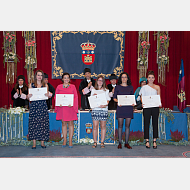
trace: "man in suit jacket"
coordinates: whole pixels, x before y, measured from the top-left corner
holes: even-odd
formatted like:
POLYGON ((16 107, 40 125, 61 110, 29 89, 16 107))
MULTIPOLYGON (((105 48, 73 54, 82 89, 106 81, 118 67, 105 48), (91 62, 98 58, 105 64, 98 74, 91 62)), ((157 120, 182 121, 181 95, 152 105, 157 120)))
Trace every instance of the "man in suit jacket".
POLYGON ((89 109, 90 109, 90 104, 89 106, 88 98, 91 94, 92 86, 93 88, 95 84, 95 80, 92 78, 91 77, 91 70, 89 68, 85 68, 84 71, 84 76, 85 76, 84 80, 82 80, 79 87, 79 91, 81 95, 81 104, 82 110, 89 109))

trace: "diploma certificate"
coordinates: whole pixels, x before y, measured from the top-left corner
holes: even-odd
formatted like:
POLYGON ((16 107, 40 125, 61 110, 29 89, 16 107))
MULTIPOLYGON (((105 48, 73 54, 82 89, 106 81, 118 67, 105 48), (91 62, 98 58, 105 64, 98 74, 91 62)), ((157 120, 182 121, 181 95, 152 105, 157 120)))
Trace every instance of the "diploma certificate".
POLYGON ((29 88, 29 94, 32 94, 32 97, 28 99, 31 101, 43 100, 47 100, 48 98, 48 97, 44 95, 47 93, 47 87, 44 87, 40 88, 29 88))
POLYGON ((105 93, 100 93, 102 94, 99 94, 88 97, 89 103, 91 108, 96 108, 101 106, 99 105, 107 105, 108 104, 107 101, 105 93))
POLYGON ((70 106, 68 105, 73 106, 73 104, 74 94, 56 94, 56 101, 55 106, 61 106, 59 105, 66 106, 70 106))
POLYGON ((142 103, 144 104, 143 107, 144 108, 159 107, 161 105, 160 96, 161 95, 152 95, 148 96, 142 96, 142 103))
POLYGON ((117 95, 118 103, 118 105, 126 106, 127 105, 132 105, 132 104, 136 105, 135 96, 136 95, 117 95))

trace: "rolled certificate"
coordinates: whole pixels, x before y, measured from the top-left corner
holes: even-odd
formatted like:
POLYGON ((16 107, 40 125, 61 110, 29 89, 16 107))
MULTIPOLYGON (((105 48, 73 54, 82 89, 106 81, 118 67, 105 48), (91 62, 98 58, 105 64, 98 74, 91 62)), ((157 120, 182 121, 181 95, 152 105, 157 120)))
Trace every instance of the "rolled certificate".
POLYGON ((48 97, 44 95, 47 93, 47 87, 43 87, 41 88, 29 88, 29 94, 32 94, 32 96, 29 100, 31 101, 44 100, 48 99, 48 97))
POLYGON ((107 105, 107 101, 105 93, 100 93, 102 94, 99 94, 88 97, 89 103, 91 108, 96 108, 101 106, 99 105, 107 105))
POLYGON ((70 106, 68 105, 73 106, 73 104, 74 94, 56 94, 56 101, 55 106, 61 106, 59 105, 66 106, 70 106))
POLYGON ((161 105, 160 96, 161 95, 152 95, 148 96, 142 96, 142 104, 144 104, 143 107, 144 108, 159 107, 161 105))
POLYGON ((127 105, 132 105, 132 104, 136 105, 135 96, 136 95, 117 95, 118 103, 118 105, 126 106, 127 105))

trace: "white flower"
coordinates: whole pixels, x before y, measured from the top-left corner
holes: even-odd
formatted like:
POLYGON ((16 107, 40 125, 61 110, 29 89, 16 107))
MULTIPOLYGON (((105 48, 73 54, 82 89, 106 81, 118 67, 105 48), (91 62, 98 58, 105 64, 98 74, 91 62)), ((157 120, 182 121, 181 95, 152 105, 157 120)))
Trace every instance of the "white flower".
POLYGON ((141 61, 140 64, 141 66, 143 63, 143 61, 141 61))
POLYGON ((92 139, 89 140, 90 143, 94 143, 94 140, 92 139))
POLYGON ((140 59, 142 58, 138 58, 138 61, 142 60, 140 59))
POLYGON ((162 57, 165 57, 165 55, 162 55, 162 57))
POLYGON ((88 140, 86 139, 83 140, 84 143, 88 143, 88 140))
POLYGON ((83 139, 79 139, 81 140, 78 142, 82 143, 83 141, 83 139))

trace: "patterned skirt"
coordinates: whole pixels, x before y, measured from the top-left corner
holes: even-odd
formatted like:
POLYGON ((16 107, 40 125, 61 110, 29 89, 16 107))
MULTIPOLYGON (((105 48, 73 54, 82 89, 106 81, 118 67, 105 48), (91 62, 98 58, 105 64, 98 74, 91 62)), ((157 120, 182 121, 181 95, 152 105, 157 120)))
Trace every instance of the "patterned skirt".
POLYGON ((108 117, 108 111, 102 110, 92 110, 91 114, 92 120, 97 120, 106 121, 108 117))
POLYGON ((49 116, 47 104, 45 100, 41 100, 39 101, 33 101, 30 106, 29 119, 29 131, 28 129, 29 140, 35 140, 48 141, 49 139, 49 116))

